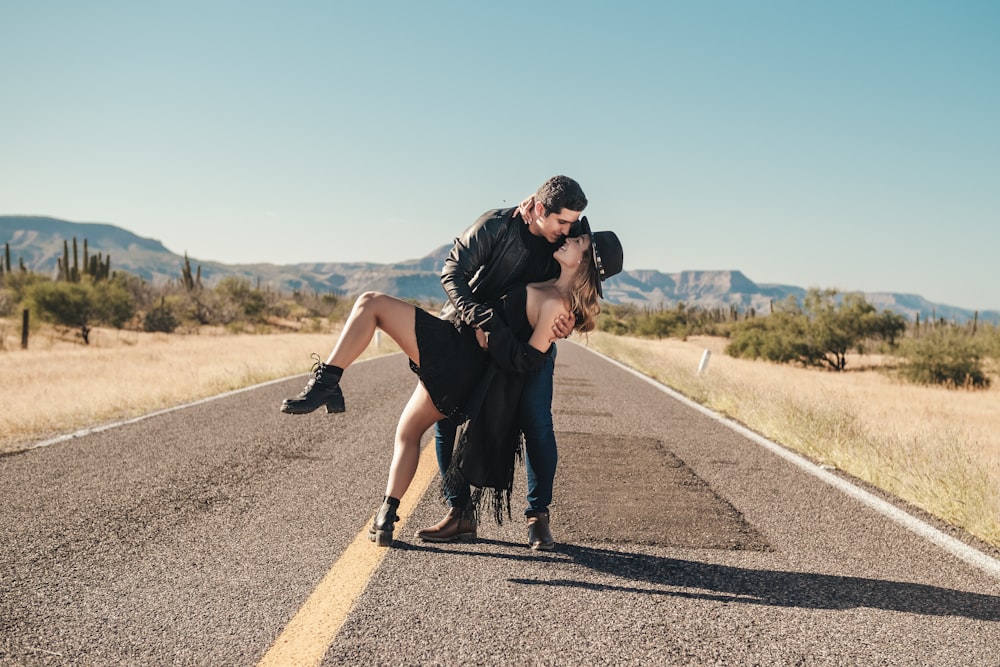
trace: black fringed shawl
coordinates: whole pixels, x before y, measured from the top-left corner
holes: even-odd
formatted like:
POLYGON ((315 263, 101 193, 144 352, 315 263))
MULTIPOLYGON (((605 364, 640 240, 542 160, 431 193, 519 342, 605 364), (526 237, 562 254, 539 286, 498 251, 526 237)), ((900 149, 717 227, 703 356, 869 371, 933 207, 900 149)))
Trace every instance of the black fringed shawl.
POLYGON ((518 408, 527 373, 540 367, 547 355, 516 339, 511 329, 500 329, 491 333, 489 344, 492 363, 462 410, 468 417, 457 429, 451 464, 442 481, 442 491, 447 495, 447 490, 460 488, 464 484, 474 487, 469 507, 457 508, 478 519, 483 509, 491 513, 498 524, 502 524, 504 512, 509 518, 514 469, 517 459, 522 456, 522 436, 518 415, 518 408))

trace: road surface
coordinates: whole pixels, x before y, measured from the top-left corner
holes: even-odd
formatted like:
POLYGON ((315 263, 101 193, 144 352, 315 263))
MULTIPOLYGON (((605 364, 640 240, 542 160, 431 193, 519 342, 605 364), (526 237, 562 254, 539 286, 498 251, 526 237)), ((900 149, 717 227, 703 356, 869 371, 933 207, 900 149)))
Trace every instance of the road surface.
POLYGON ((561 342, 556 367, 555 426, 561 454, 551 518, 558 548, 546 554, 525 547, 523 466, 516 471, 514 517, 502 525, 483 524, 476 544, 436 545, 416 542, 411 533, 443 515, 429 450, 404 505, 404 521, 393 549, 377 549, 363 535, 381 499, 396 419, 416 381, 401 354, 360 363, 344 376, 347 414, 280 415, 280 399, 299 393, 303 377, 257 387, 0 459, 0 665, 255 665, 259 664, 556 665, 1000 665, 1000 564, 990 554, 948 546, 974 542, 909 511, 900 519, 865 499, 828 482, 837 476, 780 453, 579 345, 561 342))

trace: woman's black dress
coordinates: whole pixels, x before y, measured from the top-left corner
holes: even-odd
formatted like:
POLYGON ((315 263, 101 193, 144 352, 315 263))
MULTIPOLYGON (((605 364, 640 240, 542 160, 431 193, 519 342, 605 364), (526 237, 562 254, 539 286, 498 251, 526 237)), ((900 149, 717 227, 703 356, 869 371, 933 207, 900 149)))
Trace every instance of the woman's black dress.
MULTIPOLYGON (((491 355, 481 348, 471 327, 466 326, 456 327, 455 323, 438 318, 418 308, 416 312, 415 330, 421 363, 419 367, 411 360, 410 365, 426 388, 434 404, 443 414, 459 423, 467 417, 462 409, 490 366, 491 355)), ((530 338, 532 330, 526 314, 526 288, 522 285, 512 289, 506 296, 491 304, 515 340, 525 343, 530 338)))

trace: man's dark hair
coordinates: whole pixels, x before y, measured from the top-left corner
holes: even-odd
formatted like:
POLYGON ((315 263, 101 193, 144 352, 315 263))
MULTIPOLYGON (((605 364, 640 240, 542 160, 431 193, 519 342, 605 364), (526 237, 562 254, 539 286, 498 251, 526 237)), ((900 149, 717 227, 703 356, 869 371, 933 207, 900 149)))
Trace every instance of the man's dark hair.
POLYGON ((546 215, 560 212, 563 208, 575 211, 583 211, 588 203, 580 185, 574 180, 566 176, 559 175, 548 179, 536 192, 535 200, 542 203, 545 209, 546 215))

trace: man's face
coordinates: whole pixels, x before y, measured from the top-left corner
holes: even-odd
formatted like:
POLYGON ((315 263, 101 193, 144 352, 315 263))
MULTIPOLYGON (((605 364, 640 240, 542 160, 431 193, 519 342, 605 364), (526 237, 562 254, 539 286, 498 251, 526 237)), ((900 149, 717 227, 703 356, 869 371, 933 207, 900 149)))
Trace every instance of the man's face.
POLYGON ((544 237, 550 243, 557 243, 569 234, 571 226, 578 221, 581 215, 581 211, 575 211, 564 208, 557 212, 546 215, 544 207, 539 201, 535 203, 536 220, 531 229, 533 234, 544 237))

